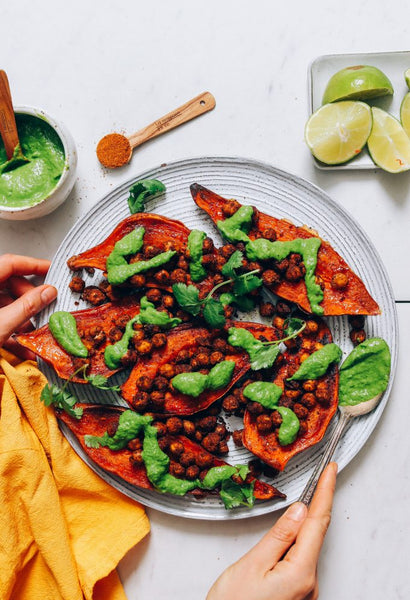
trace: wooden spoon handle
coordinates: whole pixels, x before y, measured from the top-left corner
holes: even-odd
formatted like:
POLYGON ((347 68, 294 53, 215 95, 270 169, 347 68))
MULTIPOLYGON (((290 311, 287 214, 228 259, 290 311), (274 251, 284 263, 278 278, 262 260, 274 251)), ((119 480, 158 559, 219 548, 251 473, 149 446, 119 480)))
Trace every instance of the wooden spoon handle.
POLYGON ((215 107, 215 100, 212 94, 208 92, 204 92, 156 121, 128 137, 132 150, 143 143, 168 131, 211 110, 215 107))
POLYGON ((19 141, 15 118, 7 75, 3 70, 0 70, 0 133, 2 137, 8 160, 12 157, 15 149, 19 142, 19 141))

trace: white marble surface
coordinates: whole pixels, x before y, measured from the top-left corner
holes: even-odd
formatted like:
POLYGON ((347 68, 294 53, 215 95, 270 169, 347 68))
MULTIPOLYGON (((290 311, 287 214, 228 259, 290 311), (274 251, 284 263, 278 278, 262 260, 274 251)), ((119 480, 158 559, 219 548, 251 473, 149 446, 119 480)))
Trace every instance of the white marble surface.
MULTIPOLYGON (((52 215, 33 222, 0 222, 0 250, 52 257, 63 236, 83 213, 116 185, 153 166, 185 157, 209 155, 234 155, 260 159, 305 178, 322 187, 360 222, 375 244, 389 272, 397 301, 410 301, 410 279, 408 275, 410 204, 410 173, 394 176, 374 170, 366 172, 321 172, 316 170, 302 138, 307 112, 307 71, 310 61, 320 54, 408 50, 409 9, 406 0, 396 0, 393 6, 379 0, 346 0, 340 4, 319 1, 283 3, 269 1, 213 0, 203 3, 182 0, 149 2, 100 0, 96 2, 48 0, 36 3, 22 0, 1 5, 0 67, 8 72, 16 104, 38 105, 66 123, 78 143, 79 159, 77 182, 68 201, 52 215), (103 171, 95 158, 95 145, 101 136, 115 129, 131 133, 207 88, 215 95, 217 106, 211 113, 139 148, 129 166, 114 173, 103 171)), ((410 305, 398 304, 401 333, 401 357, 391 401, 369 443, 339 477, 332 525, 327 538, 320 566, 321 598, 334 600, 401 599, 410 597, 408 576, 409 536, 409 452, 407 419, 410 415, 405 366, 410 347, 406 333, 410 327, 410 305)), ((217 574, 250 547, 276 518, 275 514, 240 522, 224 523, 192 522, 150 511, 152 534, 122 561, 120 569, 129 600, 187 598, 200 600, 217 574)))

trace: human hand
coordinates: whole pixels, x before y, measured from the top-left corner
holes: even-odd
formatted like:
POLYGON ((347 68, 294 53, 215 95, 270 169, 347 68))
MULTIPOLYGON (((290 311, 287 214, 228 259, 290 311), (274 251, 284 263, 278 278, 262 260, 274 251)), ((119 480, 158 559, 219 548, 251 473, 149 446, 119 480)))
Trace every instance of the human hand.
POLYGON ((50 261, 46 260, 10 254, 0 255, 0 347, 4 346, 23 357, 28 358, 33 356, 19 347, 10 337, 13 333, 27 331, 33 328, 30 319, 54 300, 57 295, 57 290, 53 286, 45 285, 36 286, 24 277, 30 275, 44 277, 49 269, 50 261))
POLYGON ((276 523, 250 551, 225 571, 214 584, 208 594, 206 600, 316 600, 318 596, 317 565, 321 548, 330 521, 332 504, 336 481, 337 463, 330 463, 321 476, 309 509, 301 502, 293 503, 276 523))

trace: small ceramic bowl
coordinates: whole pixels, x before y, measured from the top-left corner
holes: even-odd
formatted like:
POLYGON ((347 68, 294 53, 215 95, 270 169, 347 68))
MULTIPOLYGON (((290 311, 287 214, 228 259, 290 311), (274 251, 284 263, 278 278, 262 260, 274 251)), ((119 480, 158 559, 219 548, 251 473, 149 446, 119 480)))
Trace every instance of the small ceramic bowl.
POLYGON ((70 133, 61 121, 57 121, 42 110, 33 107, 25 106, 14 107, 15 113, 28 115, 40 118, 44 120, 55 130, 61 141, 64 148, 65 158, 65 162, 62 174, 55 187, 45 199, 32 206, 19 208, 2 206, 0 201, 0 218, 7 220, 28 220, 42 217, 52 212, 66 200, 74 185, 77 162, 77 152, 74 140, 70 133))

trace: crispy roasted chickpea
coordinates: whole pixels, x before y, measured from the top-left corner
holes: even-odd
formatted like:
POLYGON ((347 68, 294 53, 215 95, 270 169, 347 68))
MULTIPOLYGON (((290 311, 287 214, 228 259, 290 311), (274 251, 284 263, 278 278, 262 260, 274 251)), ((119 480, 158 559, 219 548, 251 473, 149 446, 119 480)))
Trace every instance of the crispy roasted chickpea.
POLYGON ((151 343, 153 348, 157 349, 162 347, 166 345, 167 341, 166 334, 162 333, 155 333, 151 339, 151 343))
POLYGON ((172 441, 169 445, 169 451, 172 455, 176 457, 180 457, 184 452, 184 447, 181 441, 175 440, 177 441, 172 441))
POLYGON ((82 298, 94 306, 98 306, 105 302, 107 298, 105 293, 96 286, 88 286, 84 288, 82 294, 82 298))
POLYGON ((220 255, 224 257, 226 259, 230 258, 230 257, 236 250, 235 246, 233 244, 229 244, 229 243, 221 247, 219 250, 220 255))
POLYGON ((302 270, 299 265, 295 265, 291 264, 285 272, 284 276, 287 281, 296 283, 302 279, 304 275, 302 270))
POLYGON ((221 441, 221 439, 219 435, 214 433, 209 433, 202 439, 202 444, 205 449, 211 453, 215 453, 217 451, 219 444, 221 441))
POLYGON ((289 260, 290 259, 286 258, 281 261, 276 262, 275 267, 279 272, 284 274, 288 268, 289 266, 289 260))
POLYGON ((165 363, 165 364, 159 366, 158 372, 161 376, 166 378, 169 379, 173 378, 175 375, 175 365, 174 365, 170 363, 165 363))
POLYGON ((122 338, 123 334, 122 330, 118 327, 115 327, 111 328, 108 335, 111 342, 114 343, 118 341, 122 338))
POLYGON ((141 274, 135 274, 137 275, 133 275, 129 280, 129 283, 133 286, 139 288, 141 288, 145 286, 146 280, 145 276, 141 274))
POLYGON ((255 402, 249 401, 246 406, 246 409, 253 415, 258 415, 263 414, 264 410, 261 404, 257 402, 255 402))
POLYGON ((202 451, 197 454, 195 459, 197 464, 200 469, 204 469, 209 468, 211 467, 213 463, 213 459, 211 455, 206 452, 202 451))
POLYGON ((243 447, 243 429, 240 429, 233 431, 232 436, 233 441, 236 446, 239 447, 243 447))
POLYGON ((225 424, 223 423, 217 423, 215 427, 214 432, 221 436, 221 438, 229 438, 229 434, 225 424))
POLYGON ((179 461, 181 465, 185 467, 185 468, 190 466, 191 465, 195 464, 195 455, 193 452, 187 451, 181 454, 179 461))
POLYGON ((153 378, 146 376, 142 376, 138 378, 137 383, 138 388, 141 390, 149 392, 152 388, 153 382, 153 378))
POLYGON ((154 378, 153 387, 155 389, 161 391, 165 391, 168 387, 169 383, 167 378, 160 375, 154 378))
POLYGON ((160 284, 166 284, 168 283, 170 279, 170 275, 166 269, 161 269, 154 274, 154 280, 160 284))
POLYGON ((188 271, 189 267, 188 261, 187 260, 184 256, 180 256, 177 262, 177 267, 185 271, 188 271))
POLYGON ((203 439, 204 436, 203 433, 197 430, 196 430, 194 434, 194 438, 196 442, 201 443, 203 439))
POLYGON ((146 296, 149 301, 155 304, 160 302, 162 297, 162 294, 160 289, 156 288, 151 288, 146 291, 146 296))
POLYGON ((183 434, 187 436, 188 437, 193 437, 195 433, 195 424, 191 421, 187 419, 182 420, 183 430, 183 434))
POLYGON ((171 417, 167 419, 166 424, 167 429, 169 433, 169 434, 176 435, 180 434, 183 430, 183 424, 181 419, 177 417, 171 417))
POLYGON ((333 275, 331 281, 331 285, 332 289, 339 291, 340 290, 344 290, 347 286, 349 282, 349 279, 347 274, 342 272, 338 272, 333 275))
POLYGON ((262 230, 262 238, 272 241, 276 241, 277 237, 276 231, 272 228, 266 228, 262 230))
POLYGON ((71 279, 69 286, 70 290, 77 293, 82 293, 85 287, 85 283, 83 279, 80 277, 76 276, 71 279))
POLYGON ((225 411, 227 414, 231 414, 238 410, 239 406, 239 400, 233 395, 229 395, 224 398, 224 399, 222 403, 222 407, 225 411))
POLYGON ((173 461, 171 461, 169 467, 169 473, 175 477, 180 478, 185 478, 186 476, 186 472, 184 467, 178 463, 173 461))
POLYGON ((164 436, 159 438, 158 440, 158 444, 160 448, 163 452, 167 451, 171 442, 171 440, 169 436, 167 435, 164 436))
POLYGON ((363 342, 366 338, 366 334, 364 330, 362 329, 360 330, 352 330, 350 333, 350 338, 353 344, 356 346, 363 342))
POLYGON ((214 431, 217 424, 217 418, 214 416, 207 416, 205 417, 200 418, 202 419, 198 419, 197 424, 196 422, 198 428, 205 432, 209 432, 214 431))
POLYGON ((297 401, 294 405, 292 410, 293 410, 297 417, 301 420, 305 420, 309 414, 309 410, 302 404, 298 402, 297 401))
POLYGON ((280 282, 280 277, 277 272, 272 269, 266 269, 262 274, 262 279, 264 284, 268 287, 274 286, 280 282))
POLYGON ((330 404, 329 389, 327 384, 326 381, 321 381, 320 383, 319 381, 315 391, 315 395, 318 402, 323 406, 327 406, 330 404))
POLYGON ((224 360, 224 355, 219 351, 214 351, 216 352, 212 352, 209 357, 209 361, 211 365, 215 365, 224 360))
POLYGON ((135 364, 138 359, 138 353, 134 350, 129 349, 121 358, 120 361, 122 367, 128 367, 135 364))
POLYGON ((318 332, 319 328, 319 323, 318 325, 317 321, 311 320, 307 320, 306 323, 305 328, 303 332, 306 335, 314 335, 318 332))
POLYGON ((275 410, 275 411, 272 412, 270 416, 272 424, 273 427, 275 428, 280 427, 280 426, 282 423, 282 417, 279 412, 275 410))
POLYGON ((222 440, 219 444, 216 452, 220 455, 225 455, 229 453, 229 448, 227 442, 224 440, 222 440))
POLYGON ((184 270, 179 268, 174 270, 170 273, 170 279, 172 283, 186 283, 187 279, 187 274, 184 270))
POLYGON ((293 401, 297 400, 301 395, 302 393, 300 389, 285 389, 283 395, 285 397, 293 401))
POLYGON ((187 467, 185 475, 188 480, 193 480, 199 477, 200 470, 198 466, 194 464, 187 467))
POLYGON ((142 355, 146 355, 152 352, 152 344, 151 342, 147 340, 142 340, 136 347, 137 352, 142 355))
POLYGON ((313 379, 311 380, 305 380, 302 384, 303 390, 307 392, 312 392, 316 389, 317 385, 317 381, 313 379))
POLYGON ((291 313, 292 310, 289 304, 283 301, 279 301, 276 306, 276 311, 278 316, 284 318, 288 318, 291 313))
POLYGON ((150 397, 150 401, 152 404, 154 409, 157 410, 162 410, 165 404, 165 396, 163 392, 158 390, 151 392, 150 397))
POLYGON ((138 437, 131 440, 127 443, 127 447, 128 449, 133 451, 142 449, 142 440, 138 437))
POLYGON ((206 237, 203 242, 202 251, 204 255, 211 253, 214 249, 214 244, 212 239, 208 237, 206 237))
POLYGON ((257 416, 256 421, 256 426, 259 433, 266 434, 272 431, 272 424, 270 416, 267 414, 262 414, 257 416))
POLYGON ((275 306, 270 302, 262 302, 259 306, 259 311, 261 316, 264 317, 272 317, 275 313, 275 306))
POLYGON ((167 434, 167 428, 165 423, 161 421, 154 421, 152 424, 152 426, 156 428, 158 437, 161 437, 167 434))
POLYGON ((137 466, 142 466, 144 463, 142 455, 142 450, 136 450, 130 455, 129 460, 132 466, 139 467, 137 466))
POLYGON ((169 295, 164 295, 162 298, 162 304, 164 307, 165 308, 170 309, 174 307, 175 303, 173 296, 169 295))
POLYGON ((149 401, 149 396, 147 392, 137 392, 134 397, 132 401, 132 404, 134 408, 137 412, 143 412, 147 409, 149 401))
POLYGON ((310 392, 305 392, 307 393, 303 394, 299 400, 300 403, 310 410, 311 409, 316 405, 316 399, 314 394, 310 392))

